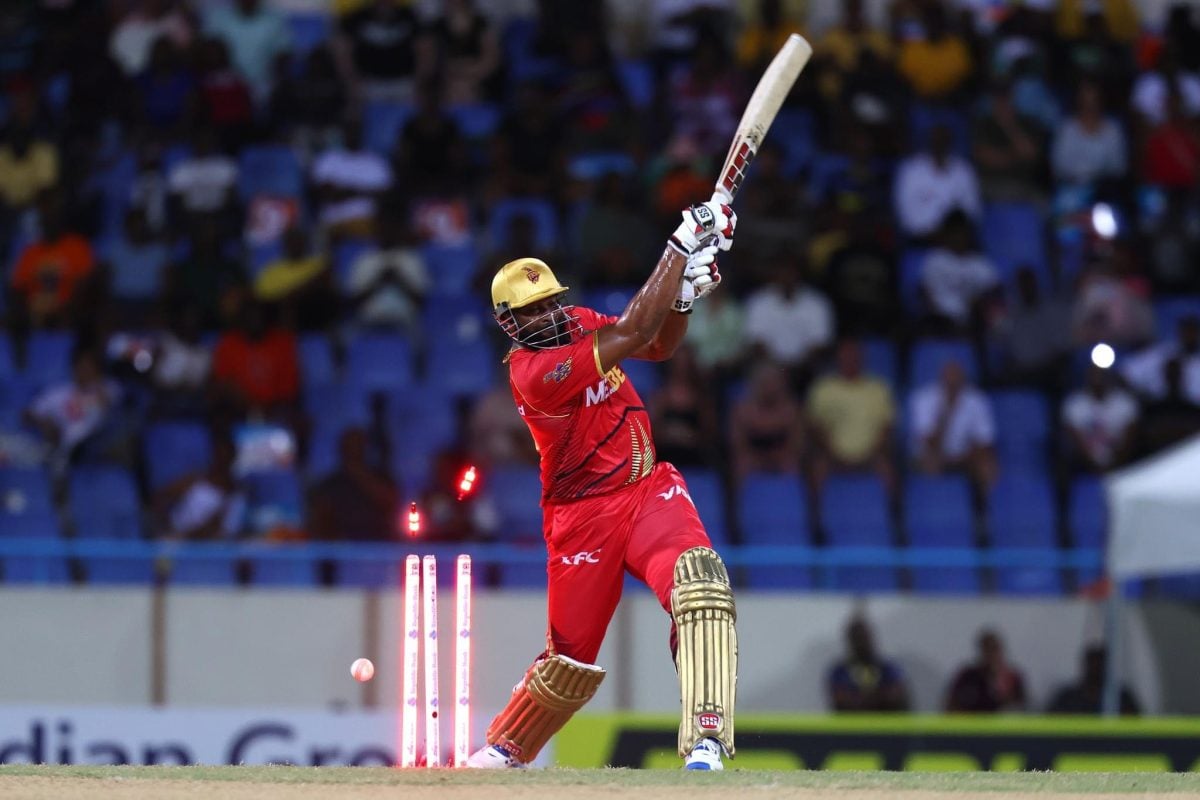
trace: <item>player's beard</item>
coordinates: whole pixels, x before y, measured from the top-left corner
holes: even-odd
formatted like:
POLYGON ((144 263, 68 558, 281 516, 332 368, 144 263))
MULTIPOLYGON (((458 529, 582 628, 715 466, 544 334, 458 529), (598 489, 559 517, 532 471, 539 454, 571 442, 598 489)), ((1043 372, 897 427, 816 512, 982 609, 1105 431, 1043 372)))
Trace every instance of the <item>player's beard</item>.
POLYGON ((580 324, 568 314, 567 309, 561 305, 523 324, 518 333, 518 340, 526 346, 537 349, 550 349, 570 344, 574 333, 580 324))

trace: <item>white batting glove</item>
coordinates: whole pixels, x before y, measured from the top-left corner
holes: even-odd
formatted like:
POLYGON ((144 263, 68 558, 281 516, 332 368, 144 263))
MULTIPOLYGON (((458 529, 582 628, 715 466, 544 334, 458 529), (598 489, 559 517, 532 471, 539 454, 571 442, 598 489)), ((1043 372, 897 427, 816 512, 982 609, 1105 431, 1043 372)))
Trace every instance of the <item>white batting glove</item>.
POLYGON ((689 255, 673 307, 676 312, 689 313, 694 302, 712 292, 719 284, 721 280, 716 261, 719 246, 715 243, 702 247, 689 255))
POLYGON ((710 200, 704 203, 692 206, 682 212, 683 220, 669 240, 669 244, 682 254, 689 255, 704 245, 716 243, 720 250, 726 251, 731 248, 737 217, 729 206, 719 202, 710 200))

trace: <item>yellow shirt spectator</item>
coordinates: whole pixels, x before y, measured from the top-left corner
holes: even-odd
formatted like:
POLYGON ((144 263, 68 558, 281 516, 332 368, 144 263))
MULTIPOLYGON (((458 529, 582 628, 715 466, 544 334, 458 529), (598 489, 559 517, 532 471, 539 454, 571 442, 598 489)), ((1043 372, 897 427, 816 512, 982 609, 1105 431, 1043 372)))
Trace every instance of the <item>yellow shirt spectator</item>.
POLYGON ((881 31, 869 28, 865 28, 859 31, 852 31, 844 27, 840 27, 831 30, 822 36, 816 48, 816 53, 830 60, 843 73, 853 72, 857 67, 861 54, 868 51, 872 52, 882 60, 890 60, 893 54, 891 42, 888 36, 881 31))
POLYGON ((808 413, 814 425, 823 432, 833 455, 840 461, 847 464, 860 464, 867 459, 895 418, 894 402, 889 386, 879 379, 865 376, 850 380, 835 373, 820 378, 814 385, 808 399, 808 413))
POLYGON ((757 23, 746 28, 738 39, 736 54, 738 64, 746 69, 756 69, 767 64, 774 57, 790 35, 794 33, 804 35, 804 30, 802 26, 784 20, 779 25, 769 28, 757 23))
MULTIPOLYGON (((1100 11, 1113 38, 1121 42, 1128 43, 1133 41, 1139 33, 1139 26, 1136 8, 1132 0, 1100 0, 1101 6, 1100 11)), ((1091 3, 1080 0, 1060 0, 1056 17, 1056 28, 1059 36, 1065 39, 1079 39, 1085 34, 1085 11, 1091 3)))
POLYGON ((324 256, 313 256, 294 260, 284 258, 269 264, 257 278, 254 288, 255 297, 265 301, 276 301, 286 297, 318 277, 327 268, 327 262, 324 256))
POLYGON ((919 96, 926 99, 942 98, 960 88, 971 75, 973 67, 970 53, 964 41, 957 36, 947 35, 936 41, 917 39, 906 42, 901 47, 897 66, 899 70, 919 96))
POLYGON ((56 149, 48 142, 36 141, 30 143, 23 154, 18 155, 10 144, 0 147, 0 200, 9 207, 20 207, 30 205, 40 192, 55 185, 58 177, 58 163, 56 149))

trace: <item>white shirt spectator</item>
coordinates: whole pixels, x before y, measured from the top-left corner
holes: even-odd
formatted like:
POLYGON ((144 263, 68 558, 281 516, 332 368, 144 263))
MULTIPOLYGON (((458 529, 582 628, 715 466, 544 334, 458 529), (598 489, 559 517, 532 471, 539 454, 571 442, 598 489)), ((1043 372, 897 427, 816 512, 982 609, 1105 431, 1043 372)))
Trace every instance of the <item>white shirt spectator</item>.
POLYGON ((921 266, 921 282, 927 294, 933 311, 963 326, 969 322, 972 305, 980 295, 999 284, 999 275, 989 259, 978 253, 959 254, 947 249, 936 249, 927 255, 921 266))
POLYGON ((1078 390, 1069 395, 1064 402, 1062 412, 1063 421, 1078 434, 1090 456, 1100 465, 1107 465, 1111 463, 1118 447, 1130 426, 1137 420, 1139 413, 1138 404, 1130 394, 1118 389, 1110 389, 1103 398, 1098 398, 1090 391, 1078 390))
POLYGON ((673 19, 687 15, 700 10, 711 10, 732 13, 735 4, 730 0, 653 0, 650 6, 650 24, 648 30, 654 31, 655 43, 658 47, 675 51, 687 50, 694 46, 696 39, 694 26, 684 23, 672 23, 673 19))
MULTIPOLYGON (((1140 75, 1134 85, 1131 95, 1131 104, 1137 113, 1152 124, 1157 125, 1165 122, 1167 114, 1167 103, 1171 88, 1165 76, 1158 72, 1147 72, 1140 75)), ((1181 72, 1175 76, 1175 88, 1180 94, 1184 113, 1191 118, 1200 114, 1200 77, 1193 73, 1181 72)))
POLYGON ((116 381, 107 380, 87 390, 81 389, 75 382, 69 382, 48 388, 34 399, 30 409, 34 416, 48 421, 56 427, 60 434, 60 446, 64 451, 68 451, 97 431, 113 405, 120 398, 120 389, 116 381))
MULTIPOLYGON (((1164 375, 1164 367, 1168 361, 1181 355, 1178 343, 1170 341, 1156 344, 1125 358, 1121 367, 1121 373, 1129 385, 1139 393, 1151 399, 1161 399, 1166 395, 1167 387, 1164 375)), ((1191 402, 1200 404, 1200 354, 1191 354, 1182 358, 1182 381, 1184 394, 1191 402)))
POLYGON ((813 350, 829 344, 835 336, 835 319, 832 305, 822 293, 807 287, 800 287, 788 298, 779 286, 771 285, 757 291, 748 298, 745 305, 746 337, 749 342, 761 344, 773 360, 788 364, 797 364, 805 360, 813 350))
POLYGON ((168 177, 168 186, 171 193, 179 195, 186 211, 198 213, 209 213, 221 210, 229 193, 238 180, 238 166, 233 159, 220 155, 210 155, 186 159, 173 166, 168 177))
MULTIPOLYGON (((943 458, 953 461, 962 459, 974 448, 993 444, 995 437, 995 421, 989 401, 981 391, 973 387, 966 387, 960 392, 945 429, 940 449, 943 458)), ((913 453, 919 453, 924 440, 933 433, 942 414, 946 399, 943 386, 936 382, 922 387, 914 392, 910 403, 911 447, 913 453)))
POLYGON ((156 40, 165 36, 180 48, 186 47, 191 39, 191 29, 185 17, 176 10, 155 18, 137 12, 127 15, 115 28, 109 41, 109 51, 114 60, 120 65, 126 76, 136 76, 146 68, 151 50, 156 40))
POLYGON ((1123 175, 1127 168, 1125 136, 1119 124, 1111 119, 1105 119, 1098 130, 1092 133, 1087 132, 1077 120, 1072 118, 1067 120, 1059 130, 1053 145, 1052 162, 1055 177, 1060 181, 1077 184, 1089 184, 1104 178, 1114 178, 1123 175))
POLYGON ((168 332, 160 339, 158 356, 155 361, 153 374, 154 382, 157 386, 171 390, 192 390, 200 388, 207 382, 211 366, 211 351, 201 343, 188 343, 168 332))
POLYGON ((357 312, 358 321, 367 325, 388 325, 413 326, 417 321, 418 308, 412 296, 422 297, 429 289, 429 278, 424 260, 418 252, 409 248, 386 249, 363 253, 352 265, 346 288, 347 293, 354 296, 364 291, 388 272, 394 273, 396 281, 383 286, 370 295, 357 312))
POLYGON ((216 517, 220 518, 219 533, 222 538, 235 538, 244 526, 247 508, 246 500, 240 491, 230 494, 206 479, 199 479, 189 486, 169 512, 169 523, 173 534, 180 536, 188 535, 203 527, 216 517))
POLYGON ((254 15, 245 15, 235 6, 210 8, 205 18, 204 25, 206 32, 223 40, 227 45, 234 65, 245 79, 258 100, 264 99, 270 90, 273 64, 277 55, 290 48, 290 29, 283 15, 267 7, 267 3, 262 2, 254 15))
POLYGON ((314 183, 333 186, 344 191, 361 193, 361 196, 353 196, 327 204, 320 210, 320 221, 325 224, 334 224, 371 216, 375 213, 375 203, 372 195, 386 191, 392 185, 393 177, 390 165, 383 157, 371 151, 335 149, 324 152, 315 161, 312 172, 314 183))
POLYGON ((933 233, 952 210, 961 209, 976 219, 981 212, 981 197, 977 177, 971 165, 959 156, 950 155, 941 168, 929 154, 919 153, 908 158, 900 165, 896 180, 894 200, 898 219, 904 232, 912 236, 924 236, 933 233))

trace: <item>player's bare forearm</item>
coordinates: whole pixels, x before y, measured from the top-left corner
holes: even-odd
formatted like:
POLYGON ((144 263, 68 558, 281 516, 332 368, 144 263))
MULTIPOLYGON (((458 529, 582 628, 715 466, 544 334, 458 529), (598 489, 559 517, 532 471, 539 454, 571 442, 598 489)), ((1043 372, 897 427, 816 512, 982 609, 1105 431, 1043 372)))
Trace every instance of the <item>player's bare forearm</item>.
POLYGON ((645 283, 631 300, 618 320, 612 325, 602 328, 596 334, 596 352, 602 369, 606 371, 624 359, 651 345, 668 317, 688 258, 673 247, 666 247, 655 268, 645 283))
POLYGON ((651 361, 663 361, 672 357, 684 338, 688 327, 688 315, 683 313, 669 313, 652 342, 634 354, 634 358, 651 361))

